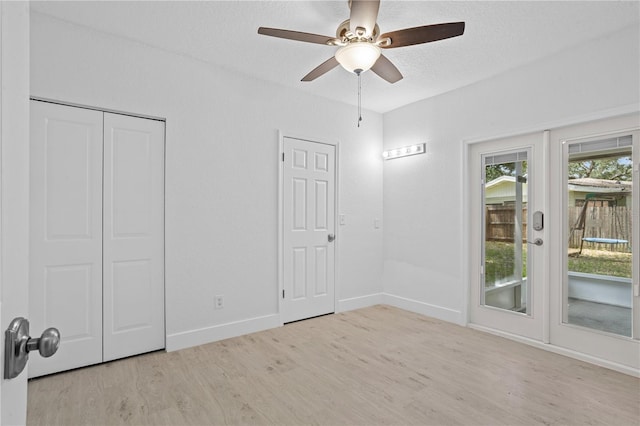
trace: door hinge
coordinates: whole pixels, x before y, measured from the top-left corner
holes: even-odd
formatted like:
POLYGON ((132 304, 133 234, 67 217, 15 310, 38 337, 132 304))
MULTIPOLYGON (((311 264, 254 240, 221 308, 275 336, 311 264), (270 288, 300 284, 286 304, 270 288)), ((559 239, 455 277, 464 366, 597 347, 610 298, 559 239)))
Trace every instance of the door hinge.
POLYGON ((283 151, 282 156, 282 160, 284 163, 285 159, 285 154, 283 151))
POLYGON ((282 297, 284 300, 285 296, 285 291, 283 288, 282 293, 282 297))

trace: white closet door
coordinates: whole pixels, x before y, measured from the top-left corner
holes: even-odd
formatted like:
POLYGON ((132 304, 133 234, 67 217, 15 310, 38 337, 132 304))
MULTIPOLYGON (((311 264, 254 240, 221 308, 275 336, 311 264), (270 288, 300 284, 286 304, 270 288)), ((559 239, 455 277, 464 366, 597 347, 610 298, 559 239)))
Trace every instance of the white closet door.
POLYGON ((102 112, 33 101, 31 105, 30 164, 30 329, 32 337, 38 337, 46 327, 57 327, 61 334, 61 347, 54 357, 44 359, 37 354, 30 356, 29 377, 33 377, 102 362, 102 112))
POLYGON ((284 323, 326 314, 335 311, 335 222, 335 180, 336 175, 335 146, 298 139, 285 137, 283 142, 284 154, 283 176, 284 182, 283 217, 284 273, 282 309, 281 315, 284 323))
POLYGON ((104 117, 104 231, 103 235, 104 257, 103 287, 104 293, 104 362, 165 347, 164 302, 164 122, 106 113, 104 117))

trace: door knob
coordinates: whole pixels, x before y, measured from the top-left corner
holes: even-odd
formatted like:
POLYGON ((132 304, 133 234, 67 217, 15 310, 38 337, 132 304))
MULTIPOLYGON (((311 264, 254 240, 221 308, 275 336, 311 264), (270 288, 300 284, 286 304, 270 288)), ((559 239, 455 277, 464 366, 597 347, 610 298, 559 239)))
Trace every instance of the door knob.
POLYGON ((542 246, 543 244, 543 240, 541 238, 537 238, 533 240, 535 241, 527 241, 528 244, 532 244, 538 246, 542 246))
POLYGON ((56 353, 60 344, 60 332, 55 328, 47 328, 38 339, 29 337, 29 323, 27 319, 19 317, 12 321, 5 333, 5 342, 4 379, 11 379, 17 377, 24 369, 28 360, 29 352, 37 349, 41 356, 45 357, 49 357, 56 353))
POLYGON ((40 338, 29 338, 26 344, 26 351, 28 352, 37 349, 41 356, 47 358, 55 354, 59 348, 60 340, 60 332, 55 328, 52 327, 45 330, 42 334, 40 338))
POLYGON ((335 239, 335 235, 333 234, 328 234, 328 242, 333 242, 335 239))

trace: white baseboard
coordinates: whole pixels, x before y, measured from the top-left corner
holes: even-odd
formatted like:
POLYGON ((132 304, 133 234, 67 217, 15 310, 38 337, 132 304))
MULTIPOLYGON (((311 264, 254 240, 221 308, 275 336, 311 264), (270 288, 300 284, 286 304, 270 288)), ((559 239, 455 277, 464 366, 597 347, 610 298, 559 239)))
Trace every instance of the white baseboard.
POLYGON ((265 316, 198 329, 167 335, 166 346, 166 350, 169 352, 226 339, 252 333, 282 326, 282 324, 279 313, 265 316))
POLYGON ((434 318, 464 326, 466 322, 462 312, 455 310, 410 299, 385 293, 383 295, 383 303, 402 309, 434 318))
POLYGON ((546 344, 539 341, 508 333, 478 325, 469 323, 468 327, 473 329, 502 337, 548 351, 582 361, 593 364, 632 376, 636 377, 640 377, 640 370, 632 367, 595 357, 582 353, 550 344, 546 344))
POLYGON ((340 300, 339 300, 337 304, 336 313, 349 311, 368 307, 384 303, 384 293, 378 293, 374 294, 363 296, 340 300))
MULTIPOLYGON (((636 377, 640 377, 640 370, 564 348, 474 324, 466 324, 462 312, 406 298, 385 293, 377 293, 338 301, 336 313, 363 308, 380 304, 385 304, 433 318, 469 327, 476 330, 489 333, 555 353, 573 358, 636 377)), ((167 335, 166 350, 169 352, 239 336, 283 326, 279 314, 265 316, 167 335)))

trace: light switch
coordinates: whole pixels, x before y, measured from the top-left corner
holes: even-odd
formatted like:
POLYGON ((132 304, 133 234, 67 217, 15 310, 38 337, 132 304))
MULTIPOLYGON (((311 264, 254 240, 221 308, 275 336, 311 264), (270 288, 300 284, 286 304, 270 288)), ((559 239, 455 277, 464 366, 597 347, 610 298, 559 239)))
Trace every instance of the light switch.
POLYGON ((374 227, 375 229, 379 229, 380 227, 380 219, 376 218, 374 220, 374 227))
POLYGON ((342 226, 346 224, 345 214, 340 214, 339 217, 339 224, 342 226))

